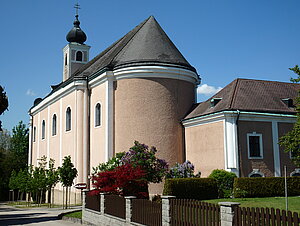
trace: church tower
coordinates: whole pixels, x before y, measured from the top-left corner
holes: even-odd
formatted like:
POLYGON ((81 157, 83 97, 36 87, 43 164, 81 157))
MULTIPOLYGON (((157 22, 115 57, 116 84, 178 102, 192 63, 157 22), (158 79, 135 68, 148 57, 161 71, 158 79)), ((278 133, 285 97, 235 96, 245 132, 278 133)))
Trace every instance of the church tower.
POLYGON ((66 37, 67 41, 69 42, 63 49, 63 81, 67 80, 74 72, 89 61, 89 52, 90 46, 89 46, 83 43, 87 40, 87 37, 83 30, 80 27, 80 22, 78 19, 78 13, 79 5, 77 4, 75 5, 76 11, 75 20, 73 24, 74 24, 74 26, 69 32, 66 37))

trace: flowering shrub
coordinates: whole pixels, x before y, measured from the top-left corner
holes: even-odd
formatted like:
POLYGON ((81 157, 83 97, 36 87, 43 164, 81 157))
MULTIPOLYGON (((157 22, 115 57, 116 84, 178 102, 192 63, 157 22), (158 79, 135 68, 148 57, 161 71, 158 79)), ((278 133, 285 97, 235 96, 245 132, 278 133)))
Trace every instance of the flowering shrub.
POLYGON ((167 174, 166 177, 169 178, 187 178, 196 177, 200 177, 201 173, 199 171, 195 176, 194 173, 194 165, 188 160, 182 164, 176 163, 174 167, 173 166, 167 174))
POLYGON ((116 156, 105 163, 99 164, 97 167, 93 168, 92 179, 94 190, 90 192, 90 195, 96 195, 102 192, 121 195, 133 195, 139 198, 149 198, 148 189, 148 183, 150 182, 157 183, 162 181, 168 170, 168 165, 166 161, 158 158, 155 155, 157 151, 155 147, 150 148, 146 145, 135 141, 134 146, 130 148, 128 152, 117 153, 116 156))
POLYGON ((133 168, 140 167, 145 173, 145 177, 144 177, 147 182, 158 183, 162 181, 168 170, 168 165, 166 161, 162 159, 158 159, 155 155, 157 151, 158 150, 154 147, 149 148, 147 145, 139 143, 138 141, 134 141, 134 146, 130 148, 128 152, 125 153, 121 159, 121 164, 125 165, 126 164, 132 164, 133 168))
POLYGON ((125 165, 121 165, 110 171, 106 171, 100 172, 92 177, 93 186, 95 189, 90 192, 90 195, 97 195, 101 192, 103 192, 125 196, 132 195, 136 196, 138 198, 148 198, 148 193, 146 192, 147 188, 147 182, 144 178, 146 173, 139 167, 133 167, 130 163, 125 165))

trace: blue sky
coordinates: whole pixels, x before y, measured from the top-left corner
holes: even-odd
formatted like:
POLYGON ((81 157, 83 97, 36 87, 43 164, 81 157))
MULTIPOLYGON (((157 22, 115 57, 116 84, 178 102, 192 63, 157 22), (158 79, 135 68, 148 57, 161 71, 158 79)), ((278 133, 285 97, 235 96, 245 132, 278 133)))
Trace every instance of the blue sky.
MULTIPOLYGON (((91 59, 151 15, 154 16, 171 39, 189 62, 196 68, 202 79, 202 85, 199 89, 198 101, 202 101, 208 98, 219 88, 225 86, 236 78, 247 78, 280 81, 287 82, 292 75, 288 68, 300 63, 300 21, 299 16, 300 0, 200 0, 196 1, 158 0, 145 1, 141 0, 120 0, 116 1, 80 0, 81 9, 79 13, 82 28, 88 36, 86 44, 91 45, 90 55, 91 59)), ((9 111, 0 117, 4 128, 11 130, 21 119, 25 124, 29 122, 28 110, 32 105, 35 98, 47 95, 50 91, 50 85, 58 84, 62 79, 62 49, 67 43, 65 36, 72 27, 75 13, 74 4, 78 1, 68 0, 53 0, 49 1, 41 0, 2 0, 0 6, 1 12, 0 16, 1 30, 0 40, 1 44, 0 65, 0 85, 4 86, 9 98, 9 111)))

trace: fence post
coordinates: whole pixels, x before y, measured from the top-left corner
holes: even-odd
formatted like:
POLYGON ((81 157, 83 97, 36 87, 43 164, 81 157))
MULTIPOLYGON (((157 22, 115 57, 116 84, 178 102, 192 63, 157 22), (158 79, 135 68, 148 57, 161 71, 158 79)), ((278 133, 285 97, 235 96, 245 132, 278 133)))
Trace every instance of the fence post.
POLYGON ((125 205, 127 206, 125 208, 126 222, 130 224, 132 215, 132 199, 134 199, 137 197, 133 196, 127 196, 123 197, 126 199, 125 205))
POLYGON ((234 217, 235 211, 234 213, 235 207, 236 207, 240 205, 240 203, 234 202, 220 202, 218 203, 220 206, 220 210, 221 226, 233 226, 234 217))
POLYGON ((86 200, 87 192, 90 190, 86 189, 83 189, 82 192, 82 201, 81 199, 82 205, 82 209, 85 209, 86 204, 86 200))
POLYGON ((162 202, 162 226, 167 226, 171 225, 172 214, 171 211, 170 199, 172 199, 177 198, 174 196, 161 196, 162 202))
POLYGON ((100 193, 100 213, 103 214, 104 214, 105 208, 105 193, 100 193))

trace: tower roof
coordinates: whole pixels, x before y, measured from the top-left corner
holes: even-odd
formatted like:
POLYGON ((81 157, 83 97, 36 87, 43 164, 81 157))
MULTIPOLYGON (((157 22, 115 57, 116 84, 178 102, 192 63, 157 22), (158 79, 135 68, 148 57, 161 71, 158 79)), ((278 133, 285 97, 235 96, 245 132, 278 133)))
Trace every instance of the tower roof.
POLYGON ((179 51, 160 26, 153 16, 150 17, 137 26, 132 30, 101 53, 92 60, 77 71, 74 75, 78 75, 83 72, 90 75, 104 68, 108 68, 113 69, 130 66, 149 65, 167 65, 180 67, 191 70, 196 72, 195 68, 191 66, 181 53, 179 51))
POLYGON ((70 42, 77 42, 75 43, 83 44, 87 39, 87 37, 83 30, 80 27, 80 21, 78 19, 78 14, 76 14, 75 18, 76 18, 74 22, 73 21, 74 26, 68 33, 66 37, 67 41, 70 42))

